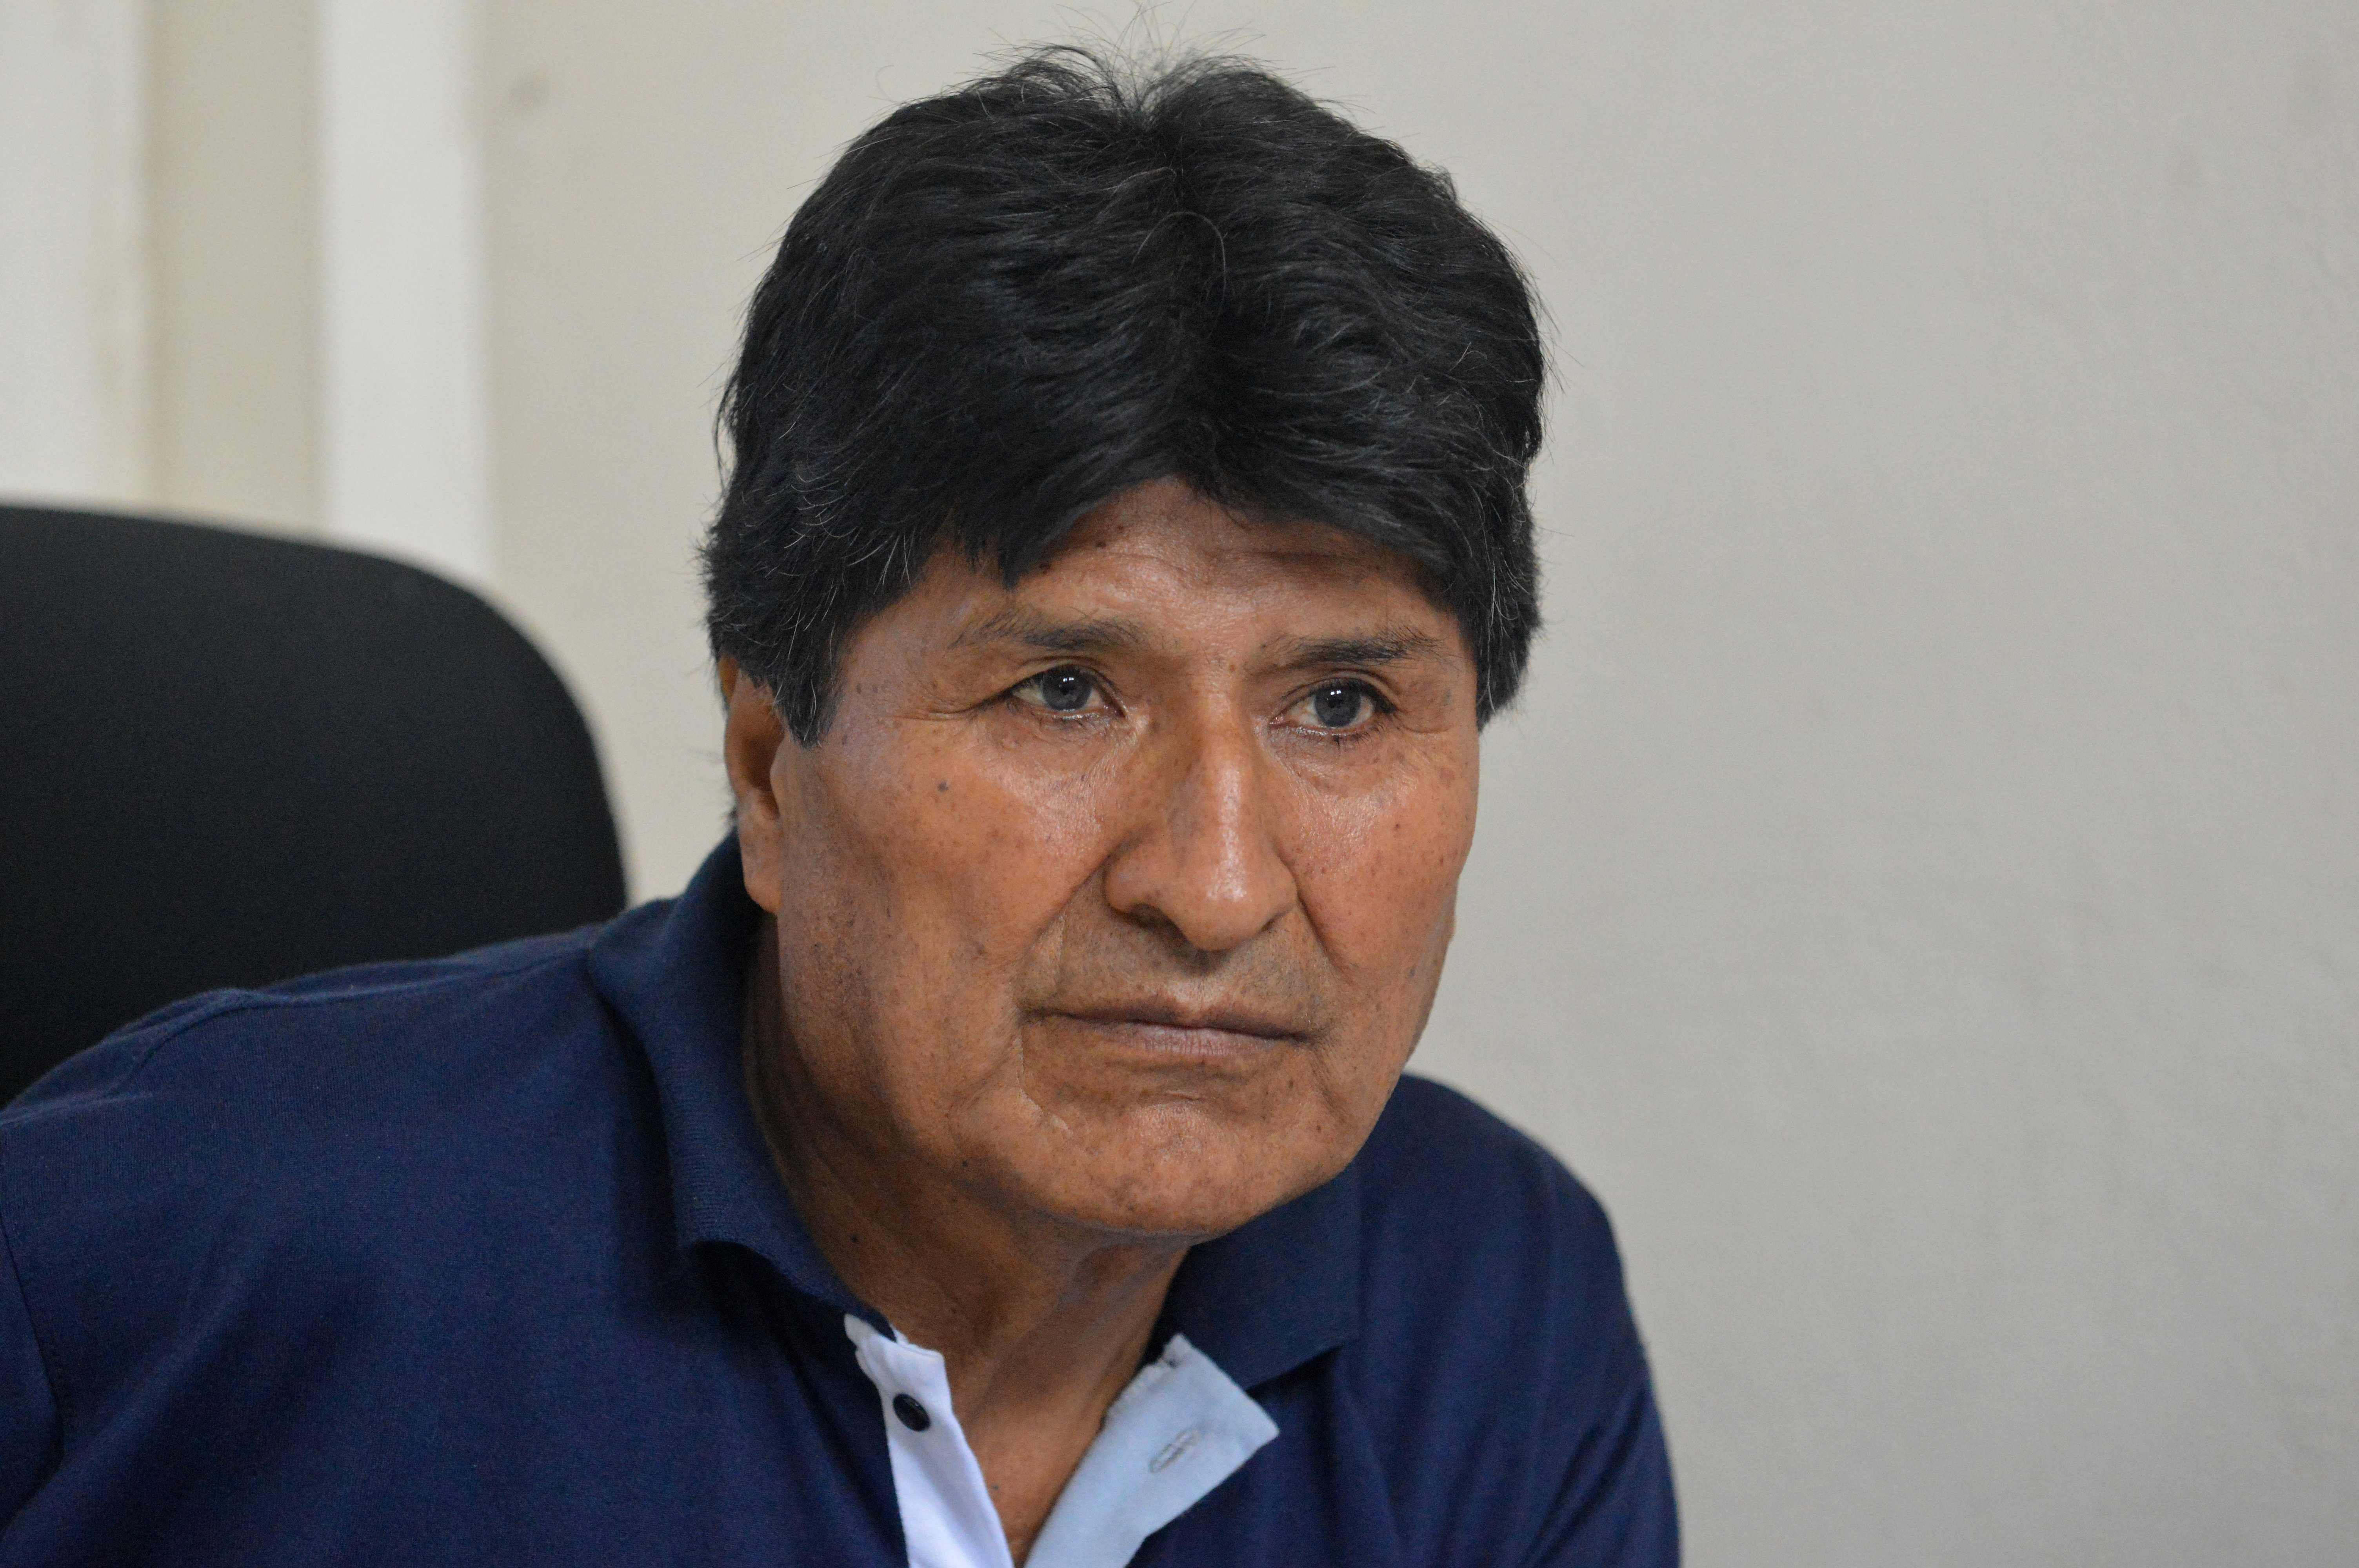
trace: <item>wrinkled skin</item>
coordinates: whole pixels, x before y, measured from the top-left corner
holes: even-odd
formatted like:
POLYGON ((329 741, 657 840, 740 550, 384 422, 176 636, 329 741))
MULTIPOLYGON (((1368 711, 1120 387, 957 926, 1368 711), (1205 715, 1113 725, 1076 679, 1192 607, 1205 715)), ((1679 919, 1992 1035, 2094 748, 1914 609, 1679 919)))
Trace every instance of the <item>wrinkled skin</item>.
POLYGON ((766 780, 777 808, 741 814, 748 891, 777 917, 788 1036, 812 1085, 863 1141, 1003 1203, 1103 1231, 1202 1237, 1226 1230, 1332 1176, 1364 1141, 1422 1028, 1436 989, 1473 823, 1477 764, 1473 669, 1454 620, 1425 596, 1408 562, 1330 528, 1241 522, 1168 481, 1117 496, 1013 589, 950 552, 851 640, 832 726, 816 747, 778 746, 766 780), (1393 657, 1332 660, 1311 643, 1354 639, 1393 657), (1340 681, 1366 686, 1366 697, 1315 689, 1340 681))

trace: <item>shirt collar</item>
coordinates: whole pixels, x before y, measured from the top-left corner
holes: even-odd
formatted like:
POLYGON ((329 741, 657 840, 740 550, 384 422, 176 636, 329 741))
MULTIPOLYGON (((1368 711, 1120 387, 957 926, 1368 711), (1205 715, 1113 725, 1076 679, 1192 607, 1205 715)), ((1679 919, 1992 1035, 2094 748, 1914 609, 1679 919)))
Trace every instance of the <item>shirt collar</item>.
MULTIPOLYGON (((639 906, 613 922, 593 944, 589 958, 593 987, 630 1028, 645 1052, 654 1078, 668 1148, 677 1241, 684 1253, 705 1243, 734 1243, 765 1257, 794 1289, 886 1328, 883 1316, 852 1294, 824 1259, 778 1180, 742 1086, 741 1011, 745 963, 762 914, 744 892, 742 865, 734 834, 713 850, 678 899, 639 906)), ((1360 1222, 1357 1161, 1334 1180, 1190 1252, 1173 1282, 1163 1315, 1166 1329, 1182 1334, 1242 1387, 1253 1388, 1353 1338, 1357 1330, 1360 1222)))
POLYGON ((1251 1390, 1357 1336, 1361 1227, 1360 1173, 1357 1159, 1331 1182, 1219 1238, 1191 1249, 1173 1281, 1163 1312, 1164 1325, 1186 1336, 1239 1385, 1251 1390))
POLYGON ((589 958, 592 985, 631 1029, 647 1055, 660 1105, 672 1191, 676 1242, 684 1255, 705 1244, 735 1243, 766 1259, 797 1291, 882 1325, 875 1310, 858 1301, 827 1263, 779 1181, 743 1086, 742 992, 746 957, 763 913, 744 892, 741 858, 734 834, 710 855, 679 898, 639 906, 613 922, 593 945, 589 958))

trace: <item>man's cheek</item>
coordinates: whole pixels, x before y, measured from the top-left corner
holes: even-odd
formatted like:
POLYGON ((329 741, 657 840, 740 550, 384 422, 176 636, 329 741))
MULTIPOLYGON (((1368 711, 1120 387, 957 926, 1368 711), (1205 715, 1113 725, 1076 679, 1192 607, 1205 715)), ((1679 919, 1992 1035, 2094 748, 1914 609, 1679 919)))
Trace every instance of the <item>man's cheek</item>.
POLYGON ((1356 989, 1383 990, 1398 984, 1431 981, 1425 974, 1451 928, 1458 873, 1456 861, 1424 845, 1383 844, 1380 840, 1324 878, 1305 894, 1335 968, 1356 989))
POLYGON ((961 758, 934 764, 940 775, 918 789, 918 808, 881 817, 895 834, 895 848, 906 857, 908 831, 923 834, 931 859, 945 868, 975 864, 991 875, 1020 874, 1025 865, 1092 858, 1107 838, 1109 800, 1119 794, 1118 778, 1109 770, 1076 770, 1022 765, 1018 757, 961 758))

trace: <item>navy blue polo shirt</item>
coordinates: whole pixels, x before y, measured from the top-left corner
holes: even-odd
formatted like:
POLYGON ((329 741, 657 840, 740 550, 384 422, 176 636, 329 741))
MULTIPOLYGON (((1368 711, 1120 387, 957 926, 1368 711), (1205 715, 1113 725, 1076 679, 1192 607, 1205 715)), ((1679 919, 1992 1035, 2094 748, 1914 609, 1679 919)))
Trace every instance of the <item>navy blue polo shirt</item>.
MULTIPOLYGON (((213 993, 165 1010, 67 1063, 0 1114, 0 1564, 442 1563, 898 1564, 906 1561, 880 1404, 844 1331, 847 1313, 886 1327, 828 1268, 778 1183, 740 1086, 739 984, 757 917, 725 845, 678 901, 639 907, 605 926, 428 962, 341 971, 262 991, 213 993)), ((1678 1552, 1668 1459, 1606 1217, 1570 1173, 1537 1146, 1448 1088, 1405 1078, 1358 1159, 1334 1182, 1187 1255, 1157 1338, 1182 1332, 1274 1419, 1279 1434, 1138 1550, 1142 1565, 1674 1564, 1678 1552)))

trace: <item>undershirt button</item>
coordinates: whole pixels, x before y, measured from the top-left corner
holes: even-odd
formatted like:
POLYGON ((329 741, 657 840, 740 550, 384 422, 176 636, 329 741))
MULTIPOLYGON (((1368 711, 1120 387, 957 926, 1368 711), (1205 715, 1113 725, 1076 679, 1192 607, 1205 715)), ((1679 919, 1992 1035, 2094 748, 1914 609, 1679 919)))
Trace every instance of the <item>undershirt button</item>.
POLYGON ((929 1429, 931 1423, 929 1413, 917 1399, 905 1392, 893 1396, 892 1406, 895 1413, 905 1426, 913 1432, 923 1432, 929 1429))

